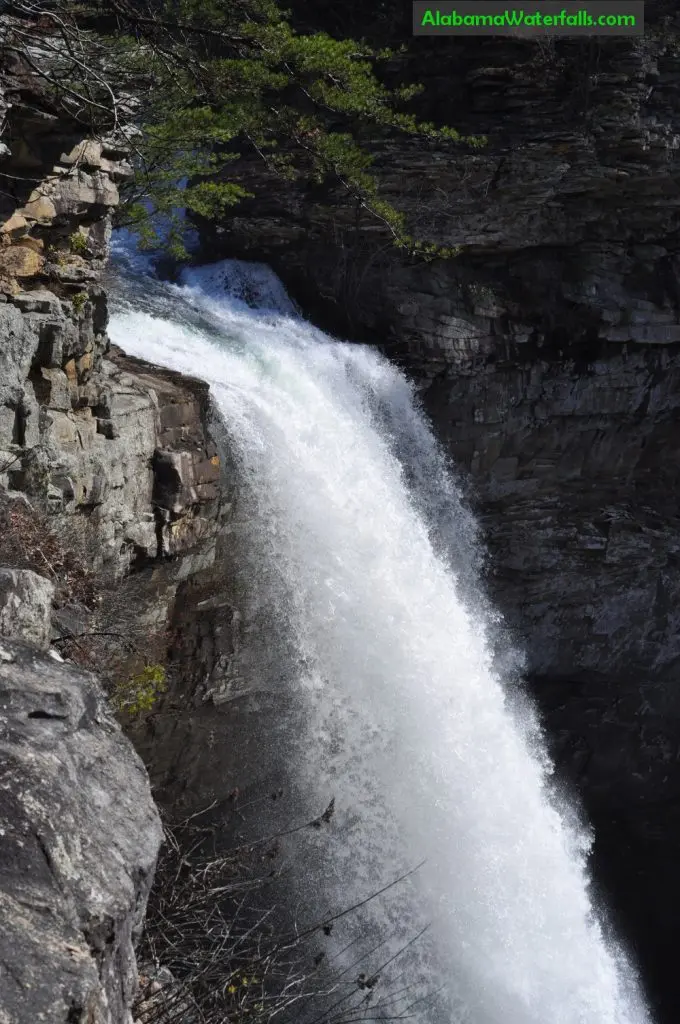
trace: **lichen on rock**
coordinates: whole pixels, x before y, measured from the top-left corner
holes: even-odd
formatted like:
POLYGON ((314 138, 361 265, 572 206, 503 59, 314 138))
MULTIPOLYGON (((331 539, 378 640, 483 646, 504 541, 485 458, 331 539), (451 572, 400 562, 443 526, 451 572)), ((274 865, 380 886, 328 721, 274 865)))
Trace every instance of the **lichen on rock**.
POLYGON ((0 1017, 5 1024, 39 1021, 61 1024, 127 1024, 136 988, 135 938, 140 928, 161 839, 161 829, 144 767, 113 718, 94 677, 14 642, 0 640, 0 824, 3 852, 0 861, 0 904, 3 925, 0 936, 0 1017))

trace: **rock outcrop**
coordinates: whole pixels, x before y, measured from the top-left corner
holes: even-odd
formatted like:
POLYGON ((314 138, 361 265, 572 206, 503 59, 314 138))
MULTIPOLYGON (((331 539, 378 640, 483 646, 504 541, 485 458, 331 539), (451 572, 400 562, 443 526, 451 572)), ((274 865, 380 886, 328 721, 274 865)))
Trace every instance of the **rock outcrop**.
POLYGON ((6 1024, 42 1021, 51 1024, 124 1024, 131 1021, 130 1006, 136 991, 137 976, 133 942, 141 926, 162 833, 144 767, 113 718, 95 678, 16 642, 1 640, 0 645, 0 819, 2 834, 0 865, 0 904, 3 923, 0 938, 0 1019, 6 1024))
POLYGON ((19 570, 0 568, 0 637, 19 637, 29 644, 44 650, 48 648, 51 635, 51 614, 55 588, 51 581, 30 570, 19 570))
POLYGON ((671 671, 678 657, 673 560, 680 535, 669 497, 678 473, 668 454, 678 445, 680 296, 677 290, 677 219, 680 203, 679 33, 670 25, 661 30, 652 5, 645 40, 568 41, 546 48, 518 40, 417 40, 407 58, 410 74, 428 85, 420 112, 488 136, 488 145, 480 150, 413 139, 383 141, 375 146, 384 197, 406 211, 414 235, 463 248, 454 261, 404 260, 382 232, 337 193, 323 201, 270 177, 254 160, 241 166, 260 194, 225 225, 203 229, 211 247, 269 260, 304 305, 337 330, 372 340, 406 367, 455 463, 472 480, 476 505, 488 525, 497 599, 528 648, 531 672, 573 675, 580 672, 671 671))
POLYGON ((19 68, 0 82, 3 139, 9 140, 0 159, 0 169, 16 184, 0 198, 0 417, 0 484, 46 502, 52 517, 79 517, 92 562, 123 576, 136 561, 184 551, 203 537, 206 523, 193 513, 207 502, 214 501, 219 468, 215 450, 204 440, 208 389, 197 383, 180 385, 170 373, 138 373, 134 365, 108 347, 106 298, 100 282, 108 247, 111 214, 118 201, 118 184, 131 174, 125 137, 113 136, 96 141, 82 139, 79 125, 67 125, 51 112, 48 99, 37 92, 28 97, 19 68))
POLYGON ((106 298, 101 281, 119 183, 130 175, 125 136, 82 139, 82 126, 55 111, 39 80, 13 58, 0 71, 0 293, 0 505, 3 539, 0 548, 0 887, 0 1021, 4 1024, 129 1024, 136 987, 135 940, 141 926, 162 832, 144 767, 113 718, 96 677, 62 661, 59 651, 96 668, 109 682, 125 682, 123 661, 114 662, 116 635, 131 665, 166 655, 166 638, 181 582, 213 563, 220 522, 220 462, 208 431, 209 403, 206 385, 129 359, 108 344, 106 298), (85 647, 92 632, 104 638, 98 651, 85 647), (105 616, 112 637, 94 620, 105 616))

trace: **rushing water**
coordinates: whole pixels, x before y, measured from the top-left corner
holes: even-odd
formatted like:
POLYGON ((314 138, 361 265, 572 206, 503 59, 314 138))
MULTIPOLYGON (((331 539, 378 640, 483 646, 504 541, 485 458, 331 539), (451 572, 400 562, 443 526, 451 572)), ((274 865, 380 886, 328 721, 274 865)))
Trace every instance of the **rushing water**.
MULTIPOLYGON (((371 348, 334 341, 300 319, 275 276, 265 268, 230 261, 185 272, 181 287, 145 280, 146 266, 137 262, 110 324, 111 338, 127 352, 207 379, 226 425, 246 502, 249 591, 244 616, 253 623, 241 653, 241 672, 267 671, 273 660, 284 663, 280 676, 291 706, 294 787, 302 806, 319 807, 335 796, 334 839, 325 843, 323 871, 308 857, 307 896, 330 907, 355 901, 401 872, 423 862, 388 908, 363 919, 365 932, 402 929, 397 944, 429 922, 430 929, 420 957, 440 995, 439 1007, 454 1024, 639 1024, 650 1021, 631 965, 604 930, 593 907, 586 868, 590 837, 555 800, 538 729, 529 709, 508 696, 513 681, 499 678, 499 660, 492 655, 493 618, 478 595, 475 526, 404 376, 371 348), (257 621, 277 621, 270 638, 257 636, 257 621)), ((401 959, 418 959, 410 946, 401 959)))

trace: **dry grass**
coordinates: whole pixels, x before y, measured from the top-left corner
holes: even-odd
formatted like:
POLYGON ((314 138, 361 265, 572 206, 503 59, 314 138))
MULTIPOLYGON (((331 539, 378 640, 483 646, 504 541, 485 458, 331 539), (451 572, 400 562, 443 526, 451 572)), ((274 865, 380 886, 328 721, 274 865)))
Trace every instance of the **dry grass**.
POLYGON ((333 949, 331 936, 336 920, 356 911, 406 879, 404 874, 361 902, 303 928, 289 922, 276 901, 275 883, 283 871, 279 841, 284 834, 289 840, 304 829, 331 827, 333 803, 318 817, 278 835, 232 849, 225 854, 210 853, 214 829, 196 825, 199 815, 166 829, 166 843, 159 862, 139 952, 141 992, 133 1013, 137 1024, 294 1024, 350 1024, 372 1020, 395 1021, 410 1019, 434 996, 420 993, 403 980, 404 958, 420 935, 404 943, 395 955, 379 957, 386 944, 368 949, 344 949, 342 958, 333 949))
POLYGON ((97 594, 95 573, 88 566, 84 554, 79 554, 75 545, 66 543, 55 531, 48 515, 24 496, 11 497, 0 490, 0 534, 2 538, 2 564, 21 569, 30 569, 52 581, 56 589, 55 602, 58 607, 68 603, 78 603, 91 610, 95 607, 97 594))
POLYGON ((2 539, 2 563, 15 569, 30 569, 50 580, 55 586, 53 643, 65 659, 83 668, 96 672, 113 699, 113 705, 120 713, 136 713, 147 706, 140 698, 144 674, 152 667, 156 678, 167 657, 171 638, 165 627, 144 625, 143 614, 148 598, 135 579, 115 579, 110 571, 96 567, 99 560, 94 532, 82 516, 54 518, 23 495, 10 496, 0 490, 0 535, 2 539), (128 694, 124 689, 128 680, 131 688, 128 694))

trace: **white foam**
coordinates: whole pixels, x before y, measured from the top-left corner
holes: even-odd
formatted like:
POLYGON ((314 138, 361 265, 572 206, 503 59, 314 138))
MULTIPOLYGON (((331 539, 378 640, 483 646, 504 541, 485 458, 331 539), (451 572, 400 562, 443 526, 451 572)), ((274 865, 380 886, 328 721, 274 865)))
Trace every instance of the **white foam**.
MULTIPOLYGON (((186 273, 183 287, 167 289, 163 317, 129 309, 112 317, 111 338, 130 353, 208 379, 223 415, 242 475, 247 511, 251 603, 284 620, 297 659, 283 649, 267 656, 289 660, 290 700, 298 710, 299 737, 295 766, 301 798, 318 807, 333 795, 342 841, 333 846, 325 871, 310 886, 324 901, 361 896, 370 885, 425 858, 426 862, 377 928, 432 920, 428 964, 436 983, 445 986, 452 1020, 477 1024, 644 1024, 649 1018, 628 959, 606 938, 592 906, 586 864, 590 838, 557 809, 548 791, 549 767, 533 716, 510 710, 491 655, 489 619, 469 596, 475 589, 475 524, 462 506, 455 483, 402 374, 370 348, 332 341, 294 315, 271 272, 231 261, 186 273), (209 331, 192 325, 190 311, 202 306, 215 325, 209 331), (268 308, 267 316, 250 311, 244 303, 256 297, 268 308)), ((246 671, 257 672, 261 648, 273 640, 252 636, 243 657, 246 671)))

